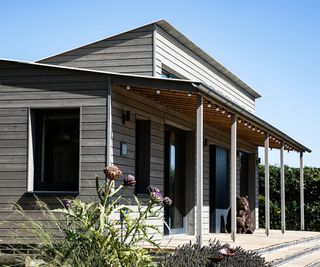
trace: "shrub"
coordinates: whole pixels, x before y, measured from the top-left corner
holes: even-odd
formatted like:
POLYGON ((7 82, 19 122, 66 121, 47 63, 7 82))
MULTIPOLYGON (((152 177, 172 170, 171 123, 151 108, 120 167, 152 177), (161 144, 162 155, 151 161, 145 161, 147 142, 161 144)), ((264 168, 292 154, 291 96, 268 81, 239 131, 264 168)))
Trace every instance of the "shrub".
POLYGON ((221 245, 219 241, 213 240, 215 241, 210 241, 208 246, 201 247, 198 242, 186 244, 182 246, 177 248, 173 254, 166 255, 163 261, 160 265, 162 267, 188 267, 201 266, 205 267, 222 266, 226 266, 230 267, 235 266, 237 267, 242 266, 250 267, 271 266, 270 264, 266 263, 264 259, 258 254, 254 252, 250 251, 246 251, 240 247, 237 247, 233 249, 227 244, 221 245))
MULTIPOLYGON (((305 230, 312 231, 320 231, 320 226, 319 222, 320 214, 320 209, 318 208, 320 204, 320 168, 316 168, 304 167, 305 195, 305 230)), ((285 187, 286 209, 286 229, 291 230, 300 230, 300 168, 293 168, 285 165, 285 187)), ((281 206, 280 183, 280 168, 276 166, 270 166, 270 225, 272 229, 281 229, 281 206)), ((259 223, 260 227, 264 227, 265 221, 265 206, 264 208, 265 203, 264 192, 265 188, 264 181, 264 165, 259 165, 259 223)))
MULTIPOLYGON (((29 218, 27 228, 39 241, 39 245, 35 249, 35 259, 45 266, 94 266, 152 266, 151 257, 138 243, 145 242, 154 247, 159 247, 152 237, 148 235, 149 230, 159 232, 158 228, 147 223, 147 217, 160 217, 160 211, 165 203, 170 204, 170 198, 163 198, 159 190, 154 187, 148 187, 149 197, 148 201, 144 207, 134 195, 134 203, 139 211, 135 217, 134 212, 128 205, 128 201, 121 196, 128 187, 135 185, 135 178, 129 175, 124 178, 123 184, 115 188, 115 180, 119 180, 122 175, 121 171, 115 166, 105 167, 106 180, 96 176, 96 189, 99 201, 89 203, 85 203, 79 200, 65 200, 61 202, 65 207, 51 211, 46 204, 38 200, 37 203, 49 223, 29 218)), ((25 214, 21 208, 20 213, 25 214)))

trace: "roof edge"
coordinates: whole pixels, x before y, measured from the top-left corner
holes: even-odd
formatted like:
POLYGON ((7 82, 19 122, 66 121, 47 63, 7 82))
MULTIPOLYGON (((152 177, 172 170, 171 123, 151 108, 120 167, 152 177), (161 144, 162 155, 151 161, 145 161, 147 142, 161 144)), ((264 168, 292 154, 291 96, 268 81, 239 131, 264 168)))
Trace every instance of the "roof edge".
POLYGON ((261 125, 268 130, 271 131, 280 137, 287 140, 292 145, 300 150, 304 152, 312 152, 311 150, 293 139, 286 134, 276 128, 265 121, 261 119, 255 115, 247 111, 218 92, 213 90, 213 89, 204 83, 200 81, 185 80, 179 79, 170 79, 158 77, 137 75, 120 73, 110 72, 88 69, 79 68, 64 66, 47 64, 43 63, 31 62, 0 58, 0 63, 1 61, 5 62, 23 64, 27 65, 45 67, 55 69, 62 69, 92 73, 94 73, 106 75, 110 75, 135 78, 141 78, 156 81, 154 80, 164 81, 170 83, 170 82, 182 84, 184 83, 190 85, 199 89, 203 93, 208 96, 213 98, 229 107, 245 117, 261 125))
POLYGON ((242 107, 231 101, 217 91, 213 91, 210 87, 203 83, 201 83, 198 87, 200 91, 207 95, 208 95, 223 103, 230 108, 241 114, 248 119, 259 124, 263 127, 269 131, 270 131, 277 135, 283 139, 285 139, 292 145, 298 149, 303 151, 304 152, 312 153, 312 150, 303 145, 270 124, 253 114, 242 108, 242 107))
POLYGON ((174 26, 164 19, 157 21, 154 23, 171 36, 177 40, 183 45, 185 46, 215 69, 222 75, 229 79, 256 99, 261 97, 261 96, 257 91, 253 89, 234 74, 225 67, 206 52, 177 29, 174 26), (179 37, 173 35, 164 28, 163 27, 169 27, 169 28, 176 33, 179 37), (196 47, 199 52, 193 51, 195 50, 187 46, 189 42, 189 46, 192 46, 196 47), (214 64, 211 62, 210 61, 214 61, 214 64), (183 39, 183 42, 182 40, 178 39, 183 39), (216 64, 217 66, 214 65, 216 64))
POLYGON ((71 49, 66 50, 61 52, 56 53, 50 56, 47 56, 43 58, 39 59, 33 62, 39 62, 48 59, 70 52, 74 50, 79 49, 84 47, 98 42, 103 41, 107 39, 115 37, 119 35, 127 33, 137 29, 153 25, 160 21, 166 21, 163 19, 159 19, 161 20, 156 20, 150 23, 144 24, 140 26, 133 28, 128 29, 130 30, 126 30, 116 34, 109 35, 105 37, 99 39, 95 41, 89 42, 82 45, 77 46, 71 49))
POLYGON ((56 69, 62 69, 78 71, 108 75, 121 76, 125 77, 140 78, 144 78, 150 80, 158 80, 169 81, 185 83, 198 84, 202 83, 201 81, 185 79, 164 78, 160 77, 146 76, 133 74, 123 73, 114 72, 110 72, 99 70, 90 69, 73 67, 61 65, 56 65, 44 63, 34 62, 10 59, 0 58, 0 62, 2 61, 12 63, 24 64, 29 65, 46 67, 56 69))
MULTIPOLYGON (((70 49, 56 53, 50 56, 45 57, 35 61, 36 63, 40 63, 42 61, 53 58, 53 57, 61 55, 84 47, 104 40, 141 28, 153 25, 156 25, 160 27, 170 35, 172 36, 167 30, 163 28, 163 24, 170 28, 181 36, 187 42, 191 44, 197 48, 201 53, 201 54, 194 51, 187 46, 183 42, 182 44, 192 51, 206 62, 215 69, 222 75, 229 79, 256 99, 262 97, 259 93, 253 89, 231 72, 225 67, 208 54, 192 41, 167 21, 163 19, 158 20, 133 28, 123 31, 119 33, 107 36, 92 42, 89 42, 71 49, 70 49), (207 60, 208 58, 215 63, 213 64, 207 60), (216 64, 217 66, 213 65, 216 64)), ((180 42, 176 36, 173 36, 176 39, 180 42)))

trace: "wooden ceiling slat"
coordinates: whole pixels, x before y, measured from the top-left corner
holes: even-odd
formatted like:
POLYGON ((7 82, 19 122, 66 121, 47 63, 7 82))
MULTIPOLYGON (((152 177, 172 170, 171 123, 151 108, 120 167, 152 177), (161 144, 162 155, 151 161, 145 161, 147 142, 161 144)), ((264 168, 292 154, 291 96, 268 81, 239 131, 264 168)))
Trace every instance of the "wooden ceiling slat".
MULTIPOLYGON (((193 119, 195 119, 196 113, 196 95, 189 96, 184 92, 171 91, 165 90, 161 90, 160 94, 157 94, 155 90, 148 89, 144 88, 133 88, 133 92, 144 96, 167 107, 177 111, 188 116, 193 119)), ((227 116, 228 111, 226 111, 224 115, 220 110, 216 112, 216 107, 214 103, 211 103, 211 107, 207 107, 207 103, 204 103, 204 123, 207 123, 214 127, 224 131, 230 131, 231 124, 231 120, 227 116)), ((239 138, 246 140, 250 143, 259 146, 264 146, 264 136, 260 132, 254 131, 246 126, 245 127, 243 122, 238 124, 238 134, 239 138)), ((270 140, 270 147, 275 148, 280 148, 280 144, 273 141, 275 140, 270 140)))

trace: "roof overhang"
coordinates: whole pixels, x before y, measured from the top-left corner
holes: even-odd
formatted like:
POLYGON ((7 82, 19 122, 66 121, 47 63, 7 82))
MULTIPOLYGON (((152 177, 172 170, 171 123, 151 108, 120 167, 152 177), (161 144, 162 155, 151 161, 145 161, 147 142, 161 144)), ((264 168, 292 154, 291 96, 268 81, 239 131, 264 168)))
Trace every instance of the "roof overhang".
MULTIPOLYGON (((210 108, 205 104, 204 121, 221 130, 229 132, 230 126, 230 119, 228 113, 236 114, 239 120, 238 127, 239 136, 253 144, 259 146, 263 146, 264 142, 264 137, 261 133, 269 133, 271 137, 270 143, 270 147, 275 148, 280 148, 281 144, 278 142, 285 142, 287 150, 294 150, 302 152, 311 152, 311 150, 298 142, 270 124, 239 106, 212 88, 201 82, 197 81, 174 79, 159 78, 147 76, 142 76, 92 70, 30 62, 0 59, 0 63, 10 64, 15 66, 20 65, 32 67, 41 67, 49 70, 62 69, 79 72, 83 72, 106 76, 111 78, 111 83, 126 88, 128 86, 138 93, 171 108, 191 117, 195 117, 196 109, 196 95, 200 94, 216 108, 210 108), (155 92, 160 89, 161 95, 155 92)), ((0 78, 0 84, 6 82, 6 78, 0 78)))
POLYGON ((255 98, 260 98, 261 96, 256 90, 252 89, 249 85, 244 82, 220 63, 203 50, 183 34, 167 21, 163 19, 154 23, 157 25, 193 52, 198 56, 215 68, 217 71, 237 85, 249 94, 255 98))

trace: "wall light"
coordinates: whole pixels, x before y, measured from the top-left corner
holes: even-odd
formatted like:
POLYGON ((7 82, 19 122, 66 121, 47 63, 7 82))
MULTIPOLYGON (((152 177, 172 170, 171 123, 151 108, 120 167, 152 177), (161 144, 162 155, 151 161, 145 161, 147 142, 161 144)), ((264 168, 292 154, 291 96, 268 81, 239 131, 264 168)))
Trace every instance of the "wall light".
POLYGON ((131 114, 129 110, 128 111, 124 111, 122 115, 122 122, 124 125, 126 121, 130 121, 131 114))

